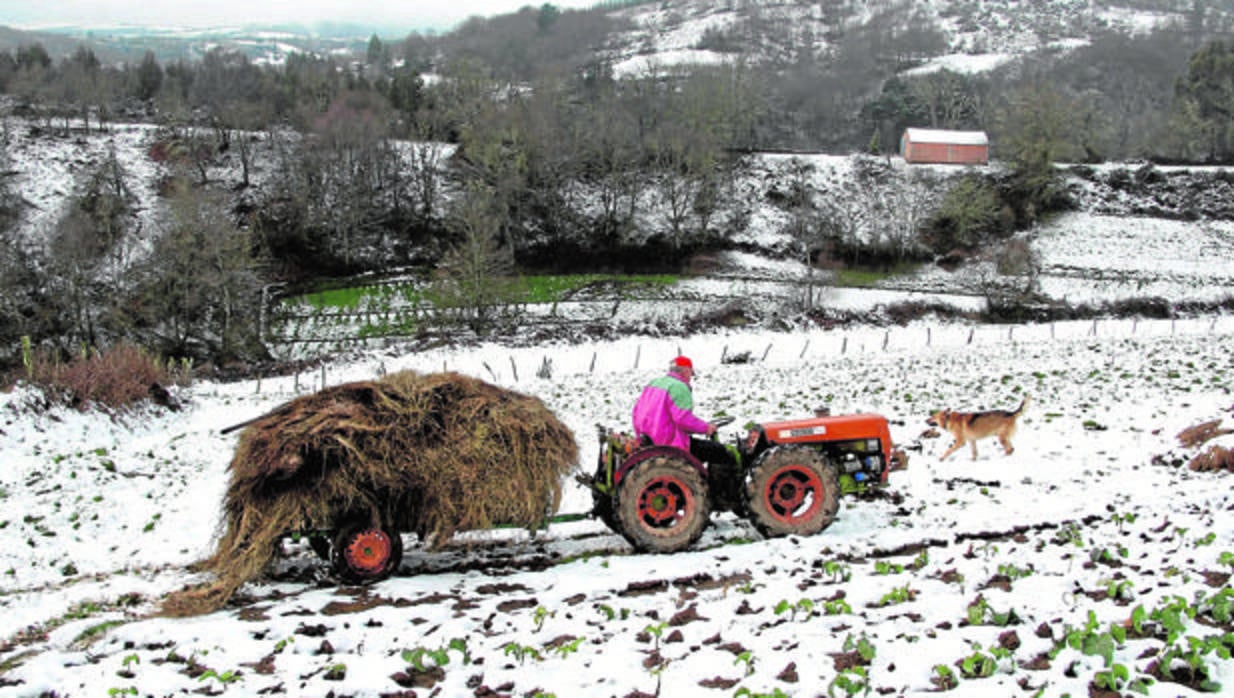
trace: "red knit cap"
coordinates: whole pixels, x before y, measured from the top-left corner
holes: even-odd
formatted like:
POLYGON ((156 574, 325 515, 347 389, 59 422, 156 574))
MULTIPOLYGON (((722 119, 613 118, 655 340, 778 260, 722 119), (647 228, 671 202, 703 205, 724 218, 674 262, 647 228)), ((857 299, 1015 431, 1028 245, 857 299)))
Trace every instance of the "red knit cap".
POLYGON ((683 367, 693 369, 693 365, 692 360, 685 356, 678 356, 672 360, 672 366, 683 367))

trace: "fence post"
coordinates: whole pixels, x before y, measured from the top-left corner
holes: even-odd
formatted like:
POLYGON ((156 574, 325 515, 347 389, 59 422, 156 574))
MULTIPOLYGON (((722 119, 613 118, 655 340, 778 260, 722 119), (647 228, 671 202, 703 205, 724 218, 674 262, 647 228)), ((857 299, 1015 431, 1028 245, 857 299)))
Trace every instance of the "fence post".
POLYGON ((727 345, 724 345, 722 349, 722 355, 721 353, 720 363, 724 365, 727 354, 727 345))
POLYGON ((593 355, 591 359, 589 369, 589 373, 594 373, 594 369, 597 357, 597 353, 593 350, 593 355))
POLYGON ((326 379, 327 381, 326 372, 326 366, 323 364, 321 367, 321 388, 324 390, 326 386, 326 379))
POLYGON ((841 355, 846 354, 847 349, 848 339, 847 334, 843 339, 841 350, 841 355))
POLYGON ((889 341, 889 330, 885 331, 884 339, 882 343, 882 351, 886 351, 889 341))
POLYGON ((927 347, 932 346, 932 328, 927 326, 927 347))
POLYGON ((970 331, 968 335, 967 341, 966 343, 971 345, 972 342, 974 337, 975 328, 970 328, 970 331))
POLYGON ((765 362, 766 359, 769 352, 772 347, 772 343, 769 343, 766 348, 762 356, 761 362, 765 362))
POLYGON ((516 364, 513 355, 509 355, 509 361, 511 366, 514 379, 515 383, 519 381, 519 378, 516 364))
POLYGON ((804 357, 805 354, 809 347, 810 343, 809 339, 807 339, 803 346, 803 347, 799 355, 799 359, 804 357))
POLYGON ((641 355, 641 344, 636 349, 636 354, 634 364, 634 369, 638 369, 640 361, 641 355))

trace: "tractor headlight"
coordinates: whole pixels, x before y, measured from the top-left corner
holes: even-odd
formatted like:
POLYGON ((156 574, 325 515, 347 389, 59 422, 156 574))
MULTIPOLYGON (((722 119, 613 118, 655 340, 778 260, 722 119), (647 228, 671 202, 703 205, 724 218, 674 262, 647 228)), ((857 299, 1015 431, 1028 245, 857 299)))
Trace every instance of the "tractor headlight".
POLYGON ((875 439, 867 439, 865 445, 866 451, 876 452, 881 451, 880 447, 879 440, 875 439))

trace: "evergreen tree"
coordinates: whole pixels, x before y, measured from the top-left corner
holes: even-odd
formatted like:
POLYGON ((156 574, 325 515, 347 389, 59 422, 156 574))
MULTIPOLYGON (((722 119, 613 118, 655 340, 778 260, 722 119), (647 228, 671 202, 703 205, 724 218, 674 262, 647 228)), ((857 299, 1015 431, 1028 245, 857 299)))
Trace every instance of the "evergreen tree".
POLYGON ((1215 41, 1208 44, 1190 58, 1186 74, 1176 83, 1174 111, 1176 115, 1187 115, 1191 130, 1181 135, 1197 144, 1210 161, 1227 162, 1234 158, 1234 43, 1228 44, 1222 41, 1215 41))

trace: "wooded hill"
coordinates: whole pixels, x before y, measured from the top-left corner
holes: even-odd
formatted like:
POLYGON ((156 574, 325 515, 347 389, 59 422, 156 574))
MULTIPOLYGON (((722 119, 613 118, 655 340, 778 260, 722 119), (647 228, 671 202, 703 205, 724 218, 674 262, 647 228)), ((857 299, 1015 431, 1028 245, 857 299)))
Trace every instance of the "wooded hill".
MULTIPOLYGON (((58 139, 138 120, 157 128, 147 154, 163 171, 157 232, 136 208, 124 163, 109 157, 82 169, 68 203, 46 240, 26 240, 26 205, 6 177, 0 179, 0 344, 9 347, 22 335, 70 350, 133 337, 168 354, 221 358, 261 355, 255 332, 261 290, 273 284, 410 267, 438 271, 463 303, 489 303, 495 280, 517 271, 677 270, 698 251, 724 249, 747 224, 733 186, 744 154, 773 151, 886 154, 907 125, 989 131, 1001 169, 958 179, 956 190, 941 190, 905 245, 862 250, 863 263, 879 265, 926 259, 1006 235, 1069 203, 1054 175, 1053 163, 1135 159, 1228 164, 1234 155, 1234 45, 1229 40, 1231 3, 1005 3, 711 2, 674 0, 652 3, 608 2, 587 11, 567 11, 548 4, 504 16, 469 20, 448 34, 369 41, 363 56, 292 54, 274 65, 220 46, 197 60, 160 61, 151 50, 137 63, 104 63, 86 43, 60 58, 36 43, 0 52, 0 81, 11 128, 58 139), (1005 54, 1011 57, 984 73, 947 69, 946 57, 1005 54), (653 229, 638 228, 637 211, 651 204, 661 213, 653 229), (150 255, 128 255, 135 239, 148 241, 150 255)), ((844 214, 803 177, 778 188, 813 262, 865 242, 845 236, 844 214)), ((5 140, 3 172, 20 172, 5 140)))

